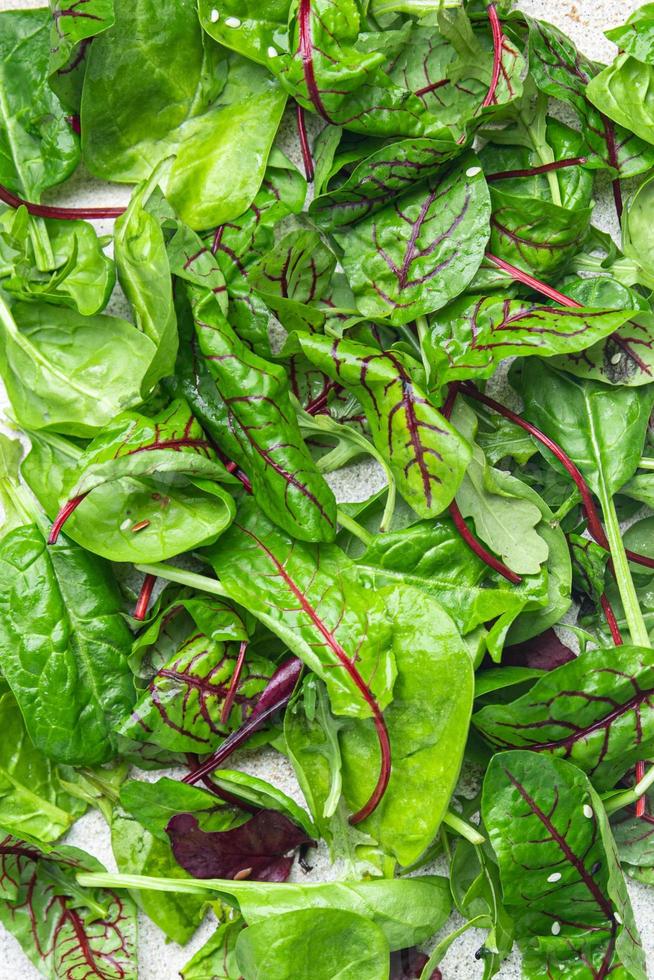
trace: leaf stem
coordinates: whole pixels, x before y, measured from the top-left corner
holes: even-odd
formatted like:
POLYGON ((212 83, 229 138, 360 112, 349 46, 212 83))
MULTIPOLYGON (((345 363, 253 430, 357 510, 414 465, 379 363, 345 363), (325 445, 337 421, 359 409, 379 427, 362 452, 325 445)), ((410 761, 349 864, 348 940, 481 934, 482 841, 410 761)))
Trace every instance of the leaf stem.
POLYGON ((366 547, 370 547, 374 540, 374 535, 369 532, 350 516, 344 512, 341 508, 337 508, 337 519, 339 524, 362 542, 366 547))
POLYGON ((600 501, 602 508, 606 530, 616 581, 620 594, 631 639, 635 645, 647 647, 651 647, 649 636, 642 613, 630 570, 613 498, 605 489, 600 488, 600 501))
POLYGON ((482 104, 482 109, 493 105, 496 101, 496 95, 502 68, 502 60, 504 37, 500 20, 497 11, 496 2, 490 2, 487 7, 487 13, 490 24, 493 40, 494 57, 493 58, 493 69, 491 81, 488 92, 482 104))
POLYGON ((640 460, 639 467, 641 469, 650 470, 654 470, 654 458, 648 458, 644 457, 640 460))
POLYGON ((298 132, 298 136, 304 165, 306 179, 308 183, 312 183, 315 175, 315 170, 306 128, 306 123, 304 109, 299 103, 296 103, 296 119, 298 132))
POLYGON ((638 782, 633 789, 616 794, 609 794, 603 799, 605 808, 608 816, 627 806, 637 803, 640 798, 654 785, 654 766, 652 766, 643 779, 638 782))
POLYGON ((4 186, 0 185, 0 201, 15 209, 24 205, 30 214, 37 217, 75 220, 84 219, 102 219, 117 218, 125 212, 126 207, 110 208, 70 208, 58 207, 36 204, 19 197, 11 192, 4 186))
POLYGON ((230 598, 218 580, 166 563, 134 565, 136 569, 148 575, 162 578, 169 581, 225 598, 230 598))
POLYGON ((133 618, 138 621, 143 621, 147 614, 148 607, 157 578, 154 574, 146 574, 142 585, 134 611, 133 618))
POLYGON ((587 157, 573 157, 547 163, 531 168, 512 170, 492 173, 486 176, 487 183, 491 183, 509 179, 528 177, 547 174, 557 170, 584 165, 587 161, 587 157))
POLYGON ((476 846, 479 846, 485 843, 485 837, 474 827, 459 816, 451 811, 447 811, 443 819, 443 823, 449 827, 470 843, 476 846))

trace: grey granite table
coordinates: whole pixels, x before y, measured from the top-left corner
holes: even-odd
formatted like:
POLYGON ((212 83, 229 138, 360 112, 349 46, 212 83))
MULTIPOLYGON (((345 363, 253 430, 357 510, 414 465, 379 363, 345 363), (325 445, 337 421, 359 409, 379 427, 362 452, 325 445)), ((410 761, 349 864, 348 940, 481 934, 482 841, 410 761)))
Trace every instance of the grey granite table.
MULTIPOLYGON (((615 52, 613 46, 603 35, 603 31, 624 21, 631 12, 644 4, 638 0, 521 0, 518 4, 525 12, 556 24, 574 39, 584 53, 600 61, 609 61, 615 52)), ((209 936, 216 922, 209 917, 185 948, 166 942, 161 932, 146 919, 141 917, 139 939, 139 980, 176 980, 180 969, 209 936)), ((53 203, 64 205, 81 204, 122 205, 128 196, 124 187, 103 185, 84 175, 77 174, 48 199, 53 203)), ((92 853, 110 869, 115 869, 106 826, 98 813, 90 813, 79 820, 66 840, 92 853)), ((474 980, 482 975, 482 967, 474 960, 474 952, 481 945, 482 934, 472 930, 463 936, 448 953, 442 966, 445 980, 474 980)), ((381 486, 381 474, 368 464, 352 467, 334 476, 331 482, 340 500, 364 499, 381 486)), ((240 767, 267 779, 302 803, 302 797, 291 770, 283 758, 263 750, 240 767)), ((654 979, 654 891, 631 882, 629 888, 650 968, 648 975, 654 979)), ((0 980, 37 980, 40 975, 27 959, 16 941, 0 925, 0 980)), ((615 234, 617 230, 608 184, 597 196, 596 223, 615 234)), ((338 876, 338 869, 331 869, 325 850, 320 850, 313 862, 312 880, 327 880, 338 876)), ((503 980, 520 977, 520 957, 515 953, 506 962, 498 975, 503 980)), ((43 6, 46 0, 0 0, 0 10, 43 6)), ((115 312, 126 312, 118 295, 111 302, 115 312)), ((110 224, 98 221, 97 227, 103 234, 111 231, 110 224)), ((443 934, 454 928, 454 920, 450 920, 443 934)), ((0 422, 4 396, 0 389, 0 422)))

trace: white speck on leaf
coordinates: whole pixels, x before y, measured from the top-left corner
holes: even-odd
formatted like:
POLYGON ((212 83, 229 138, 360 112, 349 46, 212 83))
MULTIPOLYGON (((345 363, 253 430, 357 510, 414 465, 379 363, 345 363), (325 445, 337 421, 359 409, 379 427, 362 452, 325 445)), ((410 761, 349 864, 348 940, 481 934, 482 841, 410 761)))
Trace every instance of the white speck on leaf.
POLYGON ((214 8, 211 12, 210 17, 211 22, 214 23, 218 22, 220 17, 220 14, 218 10, 214 8))
POLYGON ((584 804, 583 809, 583 814, 586 818, 591 819, 593 818, 594 814, 593 808, 588 804, 584 804))
POLYGON ((235 29, 241 27, 241 19, 234 17, 228 17, 225 21, 225 25, 230 28, 234 28, 235 29))
POLYGON ((615 353, 611 358, 611 364, 616 365, 620 362, 622 355, 619 353, 615 353))
POLYGON ((131 519, 128 518, 122 522, 120 526, 120 530, 124 531, 128 529, 131 525, 132 523, 131 519))
POLYGON ((562 879, 562 874, 558 872, 553 872, 547 879, 548 883, 553 883, 557 882, 562 879))
POLYGON ((560 934, 561 930, 561 924, 557 921, 556 921, 552 924, 551 929, 551 931, 552 935, 557 936, 560 934))
POLYGON ((275 47, 271 46, 267 48, 267 53, 269 58, 273 58, 277 57, 279 53, 275 47))
POLYGON ((618 912, 614 913, 614 918, 616 922, 620 925, 622 925, 623 921, 618 912))
POLYGON ((478 175, 482 172, 480 167, 476 166, 477 167, 470 167, 466 172, 466 176, 470 178, 474 177, 478 175))

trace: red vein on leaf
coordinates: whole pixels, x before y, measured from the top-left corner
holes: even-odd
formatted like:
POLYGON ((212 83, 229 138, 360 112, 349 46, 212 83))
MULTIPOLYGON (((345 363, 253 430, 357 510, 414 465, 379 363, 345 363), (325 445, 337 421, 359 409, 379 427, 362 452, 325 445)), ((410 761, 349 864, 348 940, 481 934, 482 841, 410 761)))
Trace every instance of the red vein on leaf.
POLYGON ((612 187, 614 199, 618 220, 621 221, 623 212, 623 205, 622 192, 620 178, 620 166, 615 134, 614 123, 601 113, 605 139, 607 145, 609 164, 617 171, 618 175, 612 182, 612 187))
POLYGON ((445 78, 425 86, 414 93, 417 97, 421 97, 439 89, 451 83, 450 79, 445 78))
POLYGON ((486 180, 490 183, 508 179, 536 176, 558 170, 582 165, 587 162, 587 157, 580 157, 566 158, 561 160, 531 168, 512 170, 493 173, 486 176, 486 180))
MULTIPOLYGON (((610 546, 593 500, 590 488, 578 467, 560 446, 534 425, 493 399, 482 393, 467 381, 460 384, 463 393, 485 405, 526 431, 552 452, 571 477, 580 492, 588 523, 588 528, 595 541, 606 551, 610 553, 610 546)), ((626 550, 627 557, 631 561, 649 568, 654 568, 654 559, 626 550)))
POLYGON ((146 616, 148 607, 157 578, 151 574, 146 574, 139 595, 134 611, 133 618, 139 621, 143 621, 146 616))
POLYGON ((90 208, 67 208, 36 204, 28 201, 14 194, 5 187, 6 186, 0 185, 0 201, 15 209, 24 206, 32 216, 69 220, 92 219, 111 219, 119 217, 125 212, 126 208, 122 207, 90 208))
POLYGON ((227 694, 224 701, 221 713, 220 720, 222 724, 227 724, 228 722, 240 681, 244 665, 248 645, 248 641, 242 641, 240 645, 239 651, 227 694))
POLYGON ((313 182, 315 174, 314 164, 307 134, 305 116, 303 107, 298 103, 296 103, 296 117, 299 141, 305 170, 306 179, 309 183, 313 182))
POLYGON ((501 73, 503 44, 504 38, 501 23, 497 13, 496 4, 493 2, 488 5, 487 12, 491 28, 493 39, 494 54, 492 78, 487 95, 482 104, 482 109, 491 106, 495 101, 497 89, 501 73))

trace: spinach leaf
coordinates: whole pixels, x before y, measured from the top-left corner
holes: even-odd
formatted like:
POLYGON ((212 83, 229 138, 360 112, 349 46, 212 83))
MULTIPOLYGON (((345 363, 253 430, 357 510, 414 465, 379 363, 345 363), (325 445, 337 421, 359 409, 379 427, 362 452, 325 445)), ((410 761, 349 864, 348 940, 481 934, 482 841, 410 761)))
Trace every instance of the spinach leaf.
POLYGON ((468 154, 450 170, 439 174, 405 193, 394 202, 350 228, 340 230, 335 236, 344 251, 342 263, 361 313, 369 317, 386 317, 396 326, 443 307, 471 282, 481 263, 490 233, 490 198, 487 185, 476 157, 468 154))
POLYGON ((548 756, 516 751, 495 755, 485 777, 482 804, 483 818, 499 863, 505 907, 514 918, 516 934, 523 953, 525 976, 535 978, 548 971, 555 977, 565 977, 580 964, 594 972, 619 968, 632 977, 645 978, 646 972, 643 954, 603 804, 584 774, 570 763, 548 756))
POLYGON ((237 939, 244 926, 241 916, 222 923, 206 943, 195 954, 179 973, 184 980, 207 980, 208 975, 215 980, 240 980, 241 972, 236 961, 235 948, 237 939))
POLYGON ((0 296, 0 331, 3 342, 0 351, 0 370, 16 420, 27 429, 48 429, 73 436, 90 437, 119 412, 138 403, 143 379, 154 352, 152 342, 125 320, 98 314, 92 317, 85 317, 72 310, 40 303, 18 303, 10 310, 0 296))
POLYGON ((591 80, 587 88, 587 95, 592 104, 605 116, 624 127, 649 144, 654 143, 654 117, 650 91, 654 70, 654 65, 644 63, 626 53, 620 55, 612 65, 602 71, 591 80))
POLYGON ((389 973, 389 944, 378 926, 356 913, 333 909, 304 909, 275 916, 251 926, 239 934, 236 944, 236 959, 242 973, 247 976, 264 976, 273 980, 291 980, 299 975, 310 975, 317 980, 329 980, 336 976, 345 980, 387 980, 389 973))
POLYGON ((48 68, 50 86, 68 109, 79 112, 80 102, 89 44, 93 38, 114 24, 114 0, 84 0, 83 7, 79 2, 68 5, 68 0, 49 0, 51 16, 50 49, 48 68))
POLYGON ((653 752, 654 714, 650 706, 654 660, 651 650, 624 645, 613 649, 592 650, 546 674, 526 694, 509 704, 487 705, 474 715, 473 722, 482 735, 497 748, 528 748, 534 752, 550 753, 568 759, 587 773, 598 790, 610 790, 639 758, 646 758, 653 752))
POLYGON ((189 0, 152 5, 151 0, 115 0, 115 24, 95 39, 88 56, 82 96, 81 123, 84 160, 91 172, 106 180, 134 182, 147 178, 154 167, 166 158, 175 155, 164 190, 178 213, 192 228, 203 229, 238 216, 251 203, 259 188, 286 100, 279 87, 265 71, 234 55, 230 56, 201 30, 195 4, 189 0), (145 76, 139 67, 146 62, 150 67, 145 76))

